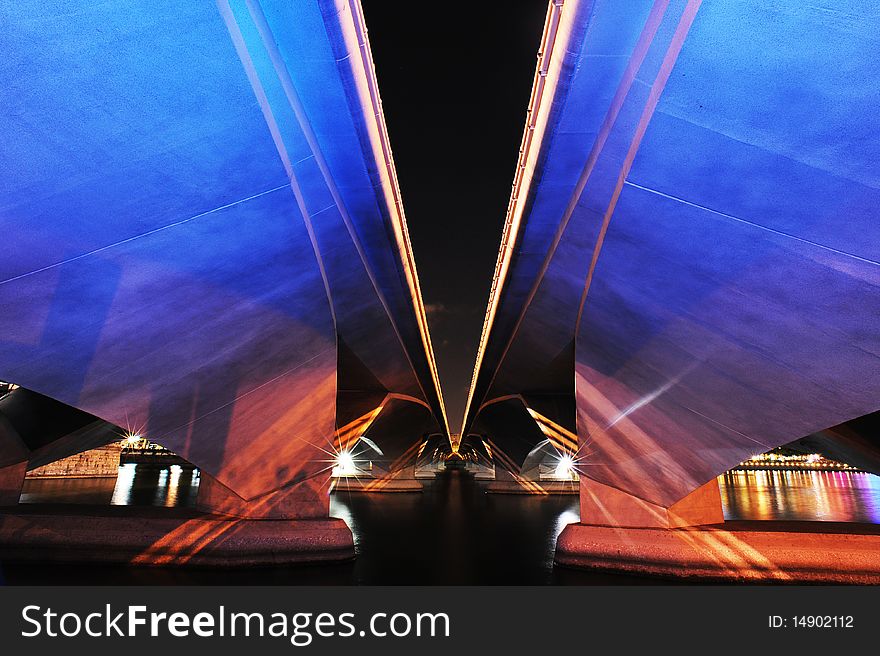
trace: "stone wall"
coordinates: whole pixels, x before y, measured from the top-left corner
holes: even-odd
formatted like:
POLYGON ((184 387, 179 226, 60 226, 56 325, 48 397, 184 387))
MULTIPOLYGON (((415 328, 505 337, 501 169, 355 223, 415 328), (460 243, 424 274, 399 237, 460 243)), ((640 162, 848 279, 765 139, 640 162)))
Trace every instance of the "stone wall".
POLYGON ((26 478, 82 478, 105 477, 117 477, 121 450, 121 443, 114 443, 109 445, 77 454, 48 464, 28 472, 26 478))

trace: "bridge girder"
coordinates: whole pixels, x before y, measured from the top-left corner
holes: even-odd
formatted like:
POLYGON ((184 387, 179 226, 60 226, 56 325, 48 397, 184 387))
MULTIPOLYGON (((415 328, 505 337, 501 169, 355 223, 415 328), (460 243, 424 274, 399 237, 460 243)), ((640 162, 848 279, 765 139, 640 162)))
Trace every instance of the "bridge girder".
POLYGON ((878 143, 865 137, 880 130, 880 99, 876 94, 878 21, 855 3, 834 22, 819 8, 782 0, 769 3, 650 2, 604 3, 569 0, 551 4, 520 159, 463 428, 467 434, 496 399, 523 393, 552 367, 567 344, 575 342, 572 363, 556 388, 576 404, 583 477, 665 509, 749 456, 877 410, 880 405, 880 176, 878 143))
MULTIPOLYGON (((435 430, 449 433, 360 6, 357 0, 312 0, 305 2, 221 0, 217 3, 185 2, 162 8, 146 2, 82 7, 72 15, 41 3, 20 3, 3 24, 7 55, 0 65, 6 143, 0 156, 0 228, 4 236, 4 256, 0 262, 0 377, 172 448, 245 501, 301 485, 325 490, 329 473, 326 460, 337 430, 352 418, 343 391, 413 399, 435 430)), ((326 512, 326 494, 317 493, 319 512, 326 512)))

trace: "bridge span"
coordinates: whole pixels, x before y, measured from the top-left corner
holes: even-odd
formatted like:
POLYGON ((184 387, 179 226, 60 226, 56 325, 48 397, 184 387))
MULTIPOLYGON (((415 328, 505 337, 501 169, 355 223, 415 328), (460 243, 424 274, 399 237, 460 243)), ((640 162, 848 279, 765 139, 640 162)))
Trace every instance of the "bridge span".
POLYGON ((352 534, 342 520, 328 517, 332 474, 368 491, 421 489, 415 473, 432 477, 440 462, 490 479, 492 491, 578 493, 581 519, 560 533, 555 561, 567 565, 714 578, 878 582, 880 537, 874 527, 787 526, 724 521, 717 476, 779 445, 830 456, 880 474, 880 234, 880 58, 880 14, 853 0, 723 2, 712 0, 552 0, 549 4, 501 245, 460 433, 450 433, 362 10, 358 0, 238 0, 59 4, 25 0, 1 11, 0 110, 0 380, 17 384, 0 402, 0 556, 101 558, 139 564, 258 564, 352 558, 352 534), (26 472, 127 436, 160 444, 199 469, 198 508, 147 518, 136 510, 74 512, 17 506, 26 472), (370 462, 370 482, 358 484, 358 456, 370 462))

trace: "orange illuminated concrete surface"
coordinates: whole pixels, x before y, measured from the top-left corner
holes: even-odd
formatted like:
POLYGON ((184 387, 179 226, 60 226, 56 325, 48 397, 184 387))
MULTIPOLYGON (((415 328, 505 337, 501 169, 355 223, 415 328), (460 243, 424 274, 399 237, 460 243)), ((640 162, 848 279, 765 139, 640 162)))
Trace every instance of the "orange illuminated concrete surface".
POLYGON ((93 562, 172 567, 177 566, 243 567, 285 565, 312 562, 349 560, 354 557, 352 533, 341 519, 321 518, 302 520, 252 520, 209 514, 181 508, 86 507, 71 515, 69 507, 53 505, 40 507, 21 507, 14 513, 0 514, 0 551, 5 559, 16 561, 62 562, 93 562))
POLYGON ((880 525, 835 522, 779 521, 724 521, 718 483, 714 479, 669 508, 664 508, 587 479, 581 485, 581 523, 567 525, 558 539, 554 562, 563 566, 674 578, 745 582, 753 581, 880 584, 880 525))
POLYGON ((558 538, 555 559, 556 564, 563 566, 690 580, 843 584, 880 584, 880 529, 876 525, 805 522, 729 521, 721 524, 669 529, 646 527, 622 527, 573 524, 566 527, 558 538))

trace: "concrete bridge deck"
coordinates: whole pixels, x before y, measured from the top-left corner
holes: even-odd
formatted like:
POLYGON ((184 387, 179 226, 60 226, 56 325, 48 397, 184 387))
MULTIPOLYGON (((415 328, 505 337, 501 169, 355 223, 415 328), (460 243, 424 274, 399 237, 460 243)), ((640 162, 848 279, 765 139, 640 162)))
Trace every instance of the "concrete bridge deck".
MULTIPOLYGON (((619 531, 658 531, 657 544, 723 521, 716 476, 757 453, 791 443, 832 453, 868 471, 880 472, 880 441, 865 418, 880 410, 880 104, 879 15, 856 1, 721 3, 710 0, 554 0, 549 4, 527 120, 460 439, 451 437, 361 7, 357 0, 222 0, 158 6, 139 0, 122 6, 89 5, 70 12, 48 3, 24 2, 4 13, 0 98, 5 140, 0 153, 0 378, 21 386, 0 398, 0 503, 15 504, 27 471, 135 433, 163 445, 201 470, 200 509, 227 516, 227 528, 251 521, 327 522, 331 471, 339 454, 365 447, 387 480, 415 484, 415 465, 425 449, 490 466, 515 484, 530 483, 554 456, 569 459, 579 480, 582 528, 572 528, 560 556, 575 562, 577 545, 613 545, 619 531)), ((829 553, 837 539, 794 532, 787 538, 829 553)))

